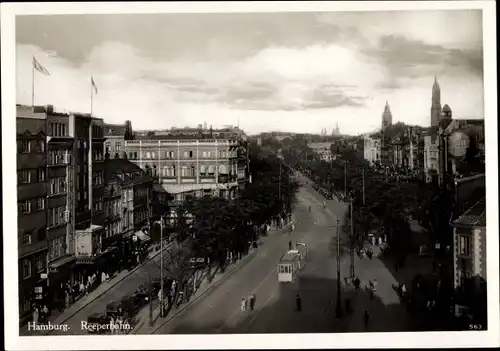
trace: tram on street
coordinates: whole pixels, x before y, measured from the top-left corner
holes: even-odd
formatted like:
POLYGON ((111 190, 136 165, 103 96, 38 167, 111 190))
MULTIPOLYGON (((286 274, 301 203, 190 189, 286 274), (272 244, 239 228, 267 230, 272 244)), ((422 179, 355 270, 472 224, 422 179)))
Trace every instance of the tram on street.
POLYGON ((278 266, 278 281, 284 283, 291 282, 295 281, 297 275, 300 269, 300 258, 298 253, 292 252, 288 252, 283 255, 280 259, 278 266))
POLYGON ((294 253, 298 255, 299 259, 299 268, 301 271, 305 265, 305 263, 307 258, 308 248, 307 250, 307 245, 304 243, 297 242, 294 249, 288 251, 288 253, 294 253))

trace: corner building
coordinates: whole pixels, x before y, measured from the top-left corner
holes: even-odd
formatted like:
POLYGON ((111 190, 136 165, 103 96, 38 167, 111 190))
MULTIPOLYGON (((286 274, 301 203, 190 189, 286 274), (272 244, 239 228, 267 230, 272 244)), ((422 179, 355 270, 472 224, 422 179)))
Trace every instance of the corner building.
POLYGON ((235 198, 246 184, 248 163, 246 138, 222 134, 203 137, 185 136, 153 136, 137 140, 125 141, 126 152, 129 160, 151 175, 169 193, 175 196, 174 205, 176 201, 183 201, 188 198, 206 195, 218 196, 230 199, 235 198))

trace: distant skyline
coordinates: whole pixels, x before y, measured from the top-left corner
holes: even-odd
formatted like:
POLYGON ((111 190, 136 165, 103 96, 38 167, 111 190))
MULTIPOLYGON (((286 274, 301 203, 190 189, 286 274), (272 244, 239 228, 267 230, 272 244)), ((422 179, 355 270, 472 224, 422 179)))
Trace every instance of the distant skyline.
POLYGON ((237 124, 248 133, 275 131, 319 133, 325 126, 329 135, 337 123, 342 134, 355 134, 373 131, 380 127, 385 101, 389 101, 394 121, 428 126, 430 122, 431 88, 436 75, 441 87, 441 103, 450 105, 456 118, 483 118, 483 69, 482 14, 480 10, 285 13, 92 15, 18 16, 16 22, 16 47, 17 103, 31 105, 32 55, 50 72, 50 76, 36 74, 35 104, 52 104, 59 110, 90 112, 90 74, 99 88, 94 100, 94 115, 104 118, 107 123, 121 123, 130 119, 134 129, 167 129, 207 123, 215 128, 237 124))

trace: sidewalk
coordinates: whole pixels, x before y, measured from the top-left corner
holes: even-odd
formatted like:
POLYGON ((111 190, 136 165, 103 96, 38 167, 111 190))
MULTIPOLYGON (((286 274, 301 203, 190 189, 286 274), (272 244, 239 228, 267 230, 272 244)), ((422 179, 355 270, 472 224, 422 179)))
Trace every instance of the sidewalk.
POLYGON ((187 303, 181 304, 178 308, 174 306, 169 310, 165 307, 165 312, 167 315, 163 318, 160 317, 160 311, 159 300, 153 305, 153 325, 149 325, 149 305, 141 310, 136 317, 138 322, 130 334, 153 334, 165 324, 176 317, 179 314, 190 307, 194 303, 199 300, 205 295, 214 289, 226 278, 237 271, 252 259, 256 254, 258 250, 250 249, 248 254, 235 263, 228 265, 223 273, 216 271, 212 273, 212 278, 211 282, 208 281, 206 269, 202 274, 201 282, 187 303))
MULTIPOLYGON (((75 315, 85 307, 90 304, 104 294, 113 287, 125 279, 131 274, 153 259, 160 254, 160 250, 154 250, 152 245, 152 249, 148 254, 148 256, 144 262, 135 267, 131 270, 122 270, 103 283, 99 284, 96 289, 87 295, 84 296, 75 302, 67 309, 61 313, 56 309, 51 311, 50 315, 47 319, 53 324, 63 324, 75 315)), ((20 335, 35 335, 35 334, 27 332, 27 328, 20 327, 20 335)), ((170 244, 167 244, 165 248, 168 249, 170 244)), ((36 335, 40 335, 40 332, 36 332, 36 335)), ((45 333, 49 335, 49 332, 45 333)))

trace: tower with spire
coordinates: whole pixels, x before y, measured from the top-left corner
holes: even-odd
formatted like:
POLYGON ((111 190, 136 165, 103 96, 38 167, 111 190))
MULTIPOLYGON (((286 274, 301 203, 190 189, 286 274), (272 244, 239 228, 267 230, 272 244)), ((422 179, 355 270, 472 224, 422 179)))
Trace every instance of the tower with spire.
POLYGON ((392 125, 392 114, 387 99, 386 102, 383 114, 382 115, 382 131, 385 131, 388 127, 392 125))
POLYGON ((441 97, 440 93, 441 93, 439 84, 437 80, 437 77, 435 75, 434 85, 433 83, 432 92, 431 117, 431 126, 438 126, 441 114, 441 97))

